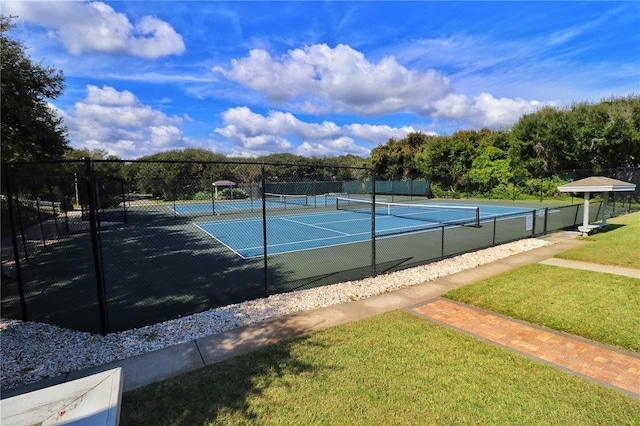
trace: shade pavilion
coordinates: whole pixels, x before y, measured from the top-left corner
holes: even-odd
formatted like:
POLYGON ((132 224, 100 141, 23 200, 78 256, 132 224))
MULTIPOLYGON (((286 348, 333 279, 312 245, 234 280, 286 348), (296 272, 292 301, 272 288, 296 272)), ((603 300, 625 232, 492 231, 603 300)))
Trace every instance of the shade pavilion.
POLYGON ((631 183, 601 176, 594 176, 575 181, 562 186, 558 187, 558 192, 569 193, 584 193, 583 225, 578 227, 579 231, 584 234, 588 234, 593 231, 599 228, 607 225, 606 221, 607 217, 607 205, 610 192, 614 192, 635 191, 636 185, 631 183), (603 216, 602 223, 598 224, 589 224, 589 201, 591 193, 603 193, 603 216))

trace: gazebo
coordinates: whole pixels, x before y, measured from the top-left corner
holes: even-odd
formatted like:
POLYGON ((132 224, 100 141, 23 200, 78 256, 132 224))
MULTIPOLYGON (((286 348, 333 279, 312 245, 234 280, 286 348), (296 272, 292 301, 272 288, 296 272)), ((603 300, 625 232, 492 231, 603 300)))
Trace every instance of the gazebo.
POLYGON ((594 176, 572 182, 557 188, 559 192, 569 193, 584 193, 583 221, 583 225, 578 227, 579 231, 584 234, 588 234, 594 230, 607 225, 606 221, 607 217, 607 205, 610 192, 635 191, 636 185, 631 183, 601 176, 594 176), (597 193, 604 193, 603 206, 603 216, 602 223, 598 224, 589 224, 589 204, 590 194, 594 192, 597 193))
POLYGON ((236 183, 232 181, 228 180, 219 180, 221 181, 216 181, 212 183, 213 188, 214 186, 215 197, 217 200, 218 196, 218 189, 219 187, 224 188, 231 188, 235 187, 236 183))

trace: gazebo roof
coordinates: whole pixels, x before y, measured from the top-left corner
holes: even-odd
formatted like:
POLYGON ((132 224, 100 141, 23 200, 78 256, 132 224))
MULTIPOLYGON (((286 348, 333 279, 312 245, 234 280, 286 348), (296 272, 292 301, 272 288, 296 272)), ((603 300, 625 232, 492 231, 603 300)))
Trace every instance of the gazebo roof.
POLYGON ((557 188, 559 192, 607 192, 630 191, 635 191, 636 187, 635 184, 606 177, 600 176, 593 176, 566 184, 557 188))
POLYGON ((228 180, 221 180, 213 182, 213 186, 234 186, 236 185, 235 182, 228 180))

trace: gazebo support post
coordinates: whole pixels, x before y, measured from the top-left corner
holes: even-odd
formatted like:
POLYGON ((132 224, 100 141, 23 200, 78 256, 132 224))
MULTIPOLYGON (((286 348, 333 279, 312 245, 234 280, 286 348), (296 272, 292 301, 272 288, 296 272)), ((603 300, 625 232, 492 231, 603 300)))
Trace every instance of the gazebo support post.
POLYGON ((583 217, 583 228, 587 231, 589 224, 589 208, 590 192, 585 192, 584 195, 583 217))
POLYGON ((602 219, 602 226, 606 226, 607 224, 606 219, 607 221, 608 209, 608 204, 609 192, 604 192, 602 210, 603 208, 602 219))

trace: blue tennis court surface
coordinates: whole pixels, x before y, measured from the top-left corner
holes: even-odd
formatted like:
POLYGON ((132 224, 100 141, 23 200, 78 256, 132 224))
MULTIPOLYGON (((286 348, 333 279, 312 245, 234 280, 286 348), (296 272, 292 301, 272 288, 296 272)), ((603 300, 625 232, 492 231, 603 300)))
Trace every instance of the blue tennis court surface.
MULTIPOLYGON (((267 251, 268 255, 367 241, 371 239, 371 215, 348 211, 325 212, 318 213, 297 214, 267 217, 267 251)), ((248 218, 195 223, 197 226, 241 257, 248 258, 260 257, 264 254, 263 239, 263 218, 248 218)), ((429 220, 383 215, 376 215, 376 236, 384 236, 432 230, 441 227, 443 223, 436 223, 429 220)), ((531 209, 495 206, 480 206, 480 220, 488 220, 498 215, 513 214, 531 214, 531 209)), ((439 217, 439 221, 447 222, 447 218, 439 217)))

